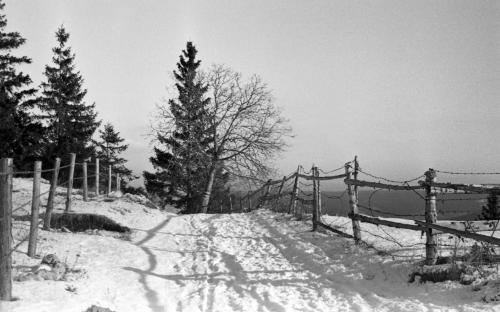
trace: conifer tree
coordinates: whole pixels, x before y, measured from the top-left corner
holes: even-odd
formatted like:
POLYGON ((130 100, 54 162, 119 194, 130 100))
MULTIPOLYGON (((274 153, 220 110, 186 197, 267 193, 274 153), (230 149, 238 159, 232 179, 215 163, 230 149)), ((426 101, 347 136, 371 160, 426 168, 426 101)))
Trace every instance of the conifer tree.
MULTIPOLYGON (((25 39, 17 32, 7 32, 5 29, 7 25, 7 20, 5 14, 0 14, 0 157, 13 157, 17 166, 23 167, 32 161, 36 157, 40 155, 40 150, 43 133, 41 124, 34 121, 30 113, 30 108, 34 106, 34 101, 33 97, 36 93, 36 89, 30 87, 31 81, 30 77, 17 69, 18 66, 31 63, 31 59, 25 56, 15 56, 10 53, 25 43, 25 39)), ((0 11, 3 11, 5 4, 0 0, 0 11)))
MULTIPOLYGON (((132 171, 125 166, 127 160, 119 155, 127 150, 129 144, 122 144, 125 140, 120 137, 120 133, 116 131, 113 125, 107 122, 102 130, 99 130, 99 139, 95 143, 97 149, 96 153, 100 160, 100 162, 104 168, 111 166, 114 173, 118 173, 122 179, 122 181, 135 179, 136 177, 132 175, 132 171)), ((107 184, 107 177, 103 182, 107 184)))
POLYGON ((68 153, 76 153, 79 159, 86 159, 94 154, 94 147, 91 143, 91 139, 100 122, 96 120, 95 104, 87 105, 84 100, 87 90, 83 88, 83 79, 79 71, 75 70, 75 55, 67 45, 69 34, 62 25, 56 32, 57 46, 52 49, 54 54, 52 60, 54 65, 45 67, 45 75, 47 80, 41 84, 42 92, 39 107, 42 113, 40 117, 46 122, 49 143, 45 153, 46 160, 52 161, 56 157, 62 157, 66 158, 68 153))
POLYGON ((482 207, 482 212, 480 218, 484 220, 496 220, 500 219, 500 209, 497 195, 493 193, 490 193, 487 199, 487 203, 486 205, 482 207))
POLYGON ((162 109, 161 114, 168 126, 157 132, 156 141, 160 144, 153 149, 156 156, 149 158, 157 172, 144 172, 145 184, 148 192, 156 194, 167 203, 174 204, 187 213, 199 212, 200 204, 205 182, 207 178, 207 154, 209 142, 208 137, 211 133, 208 128, 207 113, 206 107, 211 99, 205 97, 207 86, 202 83, 197 75, 201 60, 196 60, 197 50, 191 42, 187 42, 186 48, 183 52, 177 65, 177 69, 174 73, 178 95, 177 99, 170 99, 167 106, 162 109))

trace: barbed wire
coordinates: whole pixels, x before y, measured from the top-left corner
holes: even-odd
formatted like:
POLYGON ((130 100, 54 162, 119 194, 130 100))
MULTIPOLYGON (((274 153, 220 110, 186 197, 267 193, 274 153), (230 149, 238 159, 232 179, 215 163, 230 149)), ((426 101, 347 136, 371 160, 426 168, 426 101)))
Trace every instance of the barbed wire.
POLYGON ((308 171, 305 170, 303 166, 300 166, 300 168, 299 172, 302 172, 303 174, 308 175, 312 173, 312 168, 308 171))
POLYGON ((345 165, 344 165, 340 167, 329 171, 322 170, 321 168, 318 168, 319 171, 324 174, 330 174, 344 169, 345 171, 345 165))
POLYGON ((311 193, 307 193, 302 190, 303 189, 297 188, 301 194, 303 194, 305 196, 309 196, 309 197, 314 195, 311 193))
POLYGON ((314 185, 311 183, 304 183, 299 180, 298 183, 303 186, 307 187, 311 187, 314 185))
POLYGON ((405 180, 403 181, 393 180, 389 179, 369 173, 365 171, 360 168, 358 168, 358 170, 359 172, 364 174, 375 179, 381 180, 392 183, 404 184, 406 183, 413 182, 425 177, 425 175, 421 175, 412 179, 405 180))
POLYGON ((455 172, 451 171, 439 170, 434 169, 434 171, 441 173, 453 175, 500 175, 500 172, 455 172))

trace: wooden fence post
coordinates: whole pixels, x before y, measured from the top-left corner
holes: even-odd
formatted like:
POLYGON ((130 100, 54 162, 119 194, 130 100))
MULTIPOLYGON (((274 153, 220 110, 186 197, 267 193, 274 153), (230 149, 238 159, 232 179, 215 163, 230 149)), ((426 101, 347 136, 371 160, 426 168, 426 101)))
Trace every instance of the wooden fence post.
POLYGON ((38 232, 39 211, 40 199, 40 181, 41 177, 42 161, 35 161, 34 169, 33 184, 32 198, 31 217, 31 221, 29 234, 28 251, 28 257, 34 257, 36 253, 36 249, 38 232))
POLYGON ((67 189, 67 194, 65 212, 69 212, 71 210, 72 194, 73 183, 74 173, 76 154, 74 153, 70 153, 70 160, 69 177, 67 189))
POLYGON ((266 183, 266 188, 264 196, 260 198, 259 202, 258 207, 260 207, 264 206, 267 202, 267 198, 269 194, 270 190, 270 182, 273 180, 269 179, 266 183))
MULTIPOLYGON (((316 213, 317 218, 316 222, 320 222, 321 218, 322 208, 321 189, 320 185, 320 181, 318 178, 317 182, 316 187, 317 185, 317 215, 316 213)), ((319 170, 316 166, 316 177, 320 178, 319 177, 319 170)))
POLYGON ((112 166, 110 165, 108 165, 108 184, 107 195, 109 196, 110 192, 111 193, 112 177, 112 166))
POLYGON ((99 158, 96 157, 95 162, 95 191, 96 199, 99 195, 99 174, 100 176, 99 169, 99 158))
MULTIPOLYGON (((436 173, 433 169, 429 169, 425 174, 426 180, 425 189, 426 193, 425 202, 425 219, 426 223, 434 224, 437 220, 436 201, 436 195, 431 186, 436 180, 436 173)), ((433 234, 433 230, 427 227, 426 232, 426 265, 435 265, 437 258, 437 236, 433 234)))
POLYGON ((297 198, 298 194, 298 182, 299 176, 298 176, 300 168, 300 166, 299 165, 295 174, 294 182, 291 194, 291 197, 288 210, 288 213, 292 213, 292 212, 296 215, 297 198))
POLYGON ((248 209, 247 211, 251 211, 251 199, 250 197, 251 191, 248 191, 247 197, 248 209))
POLYGON ((12 158, 2 158, 0 161, 0 300, 10 301, 12 298, 12 259, 11 252, 12 238, 11 234, 12 194, 12 158))
MULTIPOLYGON (((350 212, 349 214, 352 220, 352 226, 354 239, 356 244, 358 244, 361 240, 361 233, 359 220, 358 220, 353 216, 359 213, 358 212, 357 199, 356 197, 353 186, 349 184, 347 184, 347 191, 349 196, 350 212)), ((345 172, 347 181, 351 178, 351 168, 349 163, 348 162, 345 166, 345 172)))
POLYGON ((116 173, 116 192, 120 192, 121 190, 120 182, 121 184, 121 182, 119 173, 116 173))
POLYGON ((87 172, 87 161, 84 161, 82 165, 83 169, 83 201, 88 201, 88 184, 87 177, 88 179, 87 172))
POLYGON ((312 230, 315 231, 317 230, 318 212, 319 203, 318 198, 318 187, 319 181, 314 177, 317 177, 317 169, 314 165, 312 168, 313 184, 313 204, 312 219, 312 223, 313 225, 312 230))
POLYGON ((60 158, 56 158, 55 160, 53 173, 51 182, 49 195, 46 208, 43 229, 45 230, 49 230, 50 228, 51 216, 53 209, 54 205, 54 201, 56 194, 58 180, 58 176, 60 168, 61 159, 60 158))
POLYGON ((286 180, 286 176, 284 176, 282 181, 279 187, 277 196, 275 201, 275 205, 280 208, 280 212, 282 210, 281 207, 281 205, 279 205, 283 188, 286 180))

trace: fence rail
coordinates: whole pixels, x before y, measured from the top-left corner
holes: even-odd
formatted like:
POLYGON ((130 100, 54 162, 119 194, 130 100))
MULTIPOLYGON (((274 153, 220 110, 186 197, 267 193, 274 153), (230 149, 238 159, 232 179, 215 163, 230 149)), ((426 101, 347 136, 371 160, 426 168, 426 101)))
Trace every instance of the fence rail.
MULTIPOLYGON (((268 180, 258 189, 245 195, 244 199, 254 204, 242 210, 249 210, 261 207, 266 204, 275 205, 285 196, 291 196, 290 200, 283 211, 295 215, 297 219, 302 219, 304 214, 311 215, 313 231, 320 227, 344 237, 354 239, 356 243, 362 242, 362 232, 369 232, 361 228, 361 223, 373 224, 377 226, 388 227, 410 230, 425 234, 425 262, 430 265, 435 264, 437 260, 438 244, 437 235, 445 233, 460 237, 472 239, 479 242, 500 246, 500 238, 476 233, 480 231, 496 231, 499 221, 437 221, 437 200, 444 201, 444 199, 437 199, 436 194, 448 194, 452 191, 467 194, 489 194, 500 195, 500 186, 496 184, 472 184, 440 183, 436 182, 436 173, 441 172, 453 174, 475 174, 470 172, 464 173, 453 173, 430 169, 423 175, 411 179, 399 181, 378 176, 360 169, 357 157, 352 161, 348 162, 344 165, 345 174, 319 176, 319 172, 330 174, 343 168, 330 171, 322 170, 314 166, 309 172, 304 172, 301 166, 287 180, 294 178, 293 188, 289 189, 283 188, 286 179, 268 180), (392 213, 372 208, 369 202, 368 206, 358 204, 358 188, 368 188, 375 189, 368 201, 377 190, 402 191, 412 191, 425 202, 425 212, 420 214, 406 214, 392 213), (339 196, 325 196, 337 200, 341 203, 348 201, 348 216, 351 220, 352 226, 352 235, 345 232, 345 226, 335 226, 322 220, 321 188, 320 181, 342 179, 346 187, 346 191, 339 196), (393 217, 403 217, 420 218, 406 223, 397 219, 384 217, 370 216, 358 212, 359 207, 371 213, 375 212, 393 217), (360 173, 377 181, 368 181, 357 178, 360 173), (277 185, 281 186, 278 192, 273 194, 270 190, 277 185), (312 194, 302 189, 312 187, 312 194), (313 181, 310 185, 299 180, 313 181)), ((387 233, 387 239, 403 245, 387 233)), ((495 172, 482 172, 477 174, 498 174, 495 172)), ((466 198, 460 198, 460 200, 477 200, 466 198)))

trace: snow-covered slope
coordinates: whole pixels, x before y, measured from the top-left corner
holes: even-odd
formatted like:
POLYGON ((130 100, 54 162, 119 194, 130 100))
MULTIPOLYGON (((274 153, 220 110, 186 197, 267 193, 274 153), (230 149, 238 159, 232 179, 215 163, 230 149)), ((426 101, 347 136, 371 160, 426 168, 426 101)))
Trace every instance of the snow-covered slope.
MULTIPOLYGON (((351 240, 328 234, 310 232, 310 223, 293 221, 290 217, 265 210, 260 210, 245 214, 197 215, 179 215, 163 212, 121 199, 110 202, 101 200, 84 203, 76 197, 74 210, 104 214, 122 224, 134 229, 130 241, 106 236, 71 233, 40 231, 39 254, 55 253, 70 265, 86 270, 86 274, 72 281, 39 281, 15 282, 13 291, 18 301, 0 303, 0 311, 83 311, 94 304, 120 312, 135 311, 384 311, 491 311, 500 310, 500 306, 482 302, 483 291, 474 292, 470 287, 454 282, 418 284, 408 284, 408 275, 413 267, 412 262, 355 246, 351 240)), ((24 253, 27 247, 23 244, 18 252, 14 253, 15 267, 34 265, 40 260, 28 258, 24 253)), ((16 228, 26 227, 26 223, 16 221, 16 228)), ((59 209, 63 207, 62 196, 57 202, 59 209)), ((339 216, 338 222, 346 221, 339 216)))

